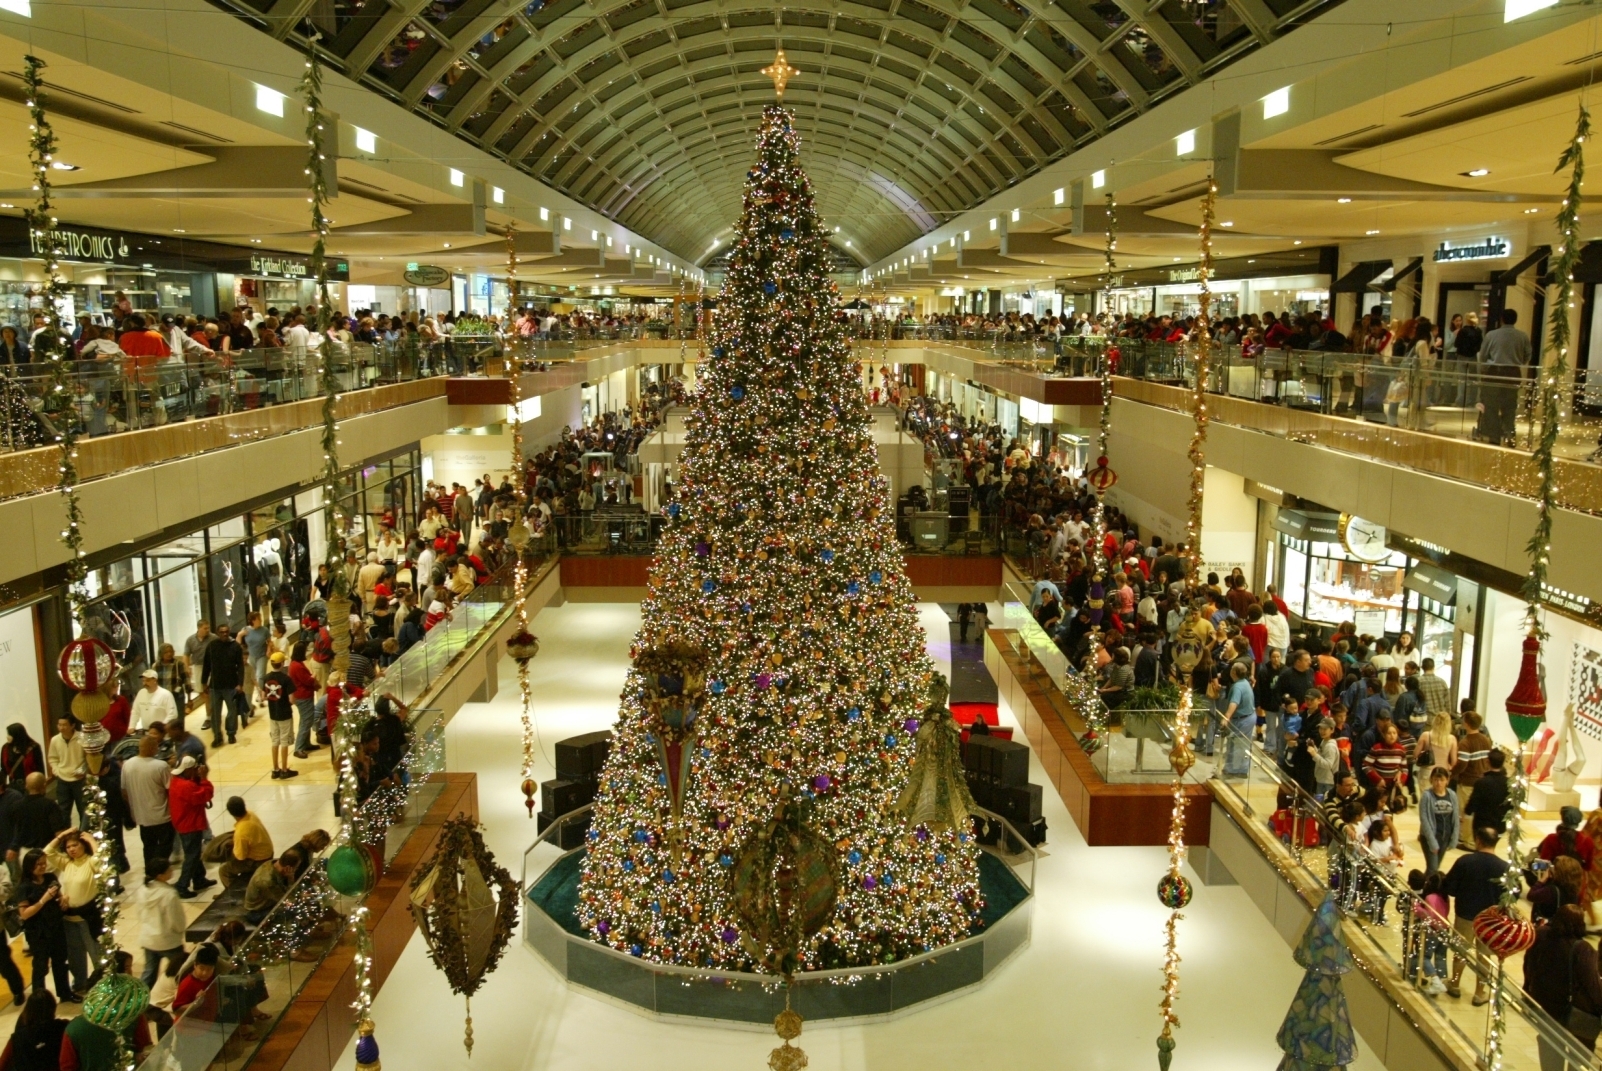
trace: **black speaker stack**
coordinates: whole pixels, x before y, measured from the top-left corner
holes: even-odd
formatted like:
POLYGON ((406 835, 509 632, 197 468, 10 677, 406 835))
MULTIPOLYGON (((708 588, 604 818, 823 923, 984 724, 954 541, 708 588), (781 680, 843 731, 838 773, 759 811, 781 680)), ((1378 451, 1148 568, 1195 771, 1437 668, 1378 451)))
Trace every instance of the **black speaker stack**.
MULTIPOLYGON (((537 818, 537 829, 542 835, 556 819, 593 802, 598 791, 599 777, 608 755, 612 736, 611 731, 599 731, 559 741, 555 745, 556 778, 540 783, 541 808, 537 818)), ((590 824, 589 815, 562 825, 553 840, 564 852, 582 846, 590 824)))
MULTIPOLYGON (((1023 743, 985 735, 971 735, 963 747, 963 761, 968 787, 976 802, 981 806, 1005 818, 1032 847, 1046 842, 1046 824, 1041 812, 1043 795, 1042 786, 1028 782, 1029 748, 1023 743)), ((979 826, 979 843, 995 846, 1006 840, 1006 849, 1013 852, 1021 848, 1006 833, 1001 823, 981 818, 979 826)))

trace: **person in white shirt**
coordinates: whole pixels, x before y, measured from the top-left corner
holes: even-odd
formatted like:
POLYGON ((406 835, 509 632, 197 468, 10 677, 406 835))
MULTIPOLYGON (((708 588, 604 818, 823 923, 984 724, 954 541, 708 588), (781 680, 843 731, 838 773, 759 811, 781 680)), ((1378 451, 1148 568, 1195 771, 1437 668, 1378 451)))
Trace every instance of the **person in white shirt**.
POLYGON ((64 716, 58 720, 58 733, 50 739, 47 750, 49 768, 56 781, 56 802, 61 809, 64 822, 71 825, 73 808, 77 807, 79 828, 87 824, 83 789, 87 765, 81 737, 77 732, 77 722, 72 716, 64 716))
POLYGON ((291 365, 298 368, 303 366, 307 358, 312 335, 305 322, 305 316, 296 313, 283 333, 283 341, 289 352, 291 365))
POLYGON ((175 697, 169 690, 160 686, 157 670, 147 668, 142 674, 142 687, 133 700, 129 728, 129 733, 137 733, 158 722, 170 723, 178 719, 175 697))
POLYGON ((181 358, 202 358, 214 355, 213 351, 191 337, 172 316, 163 317, 164 336, 172 355, 181 358))

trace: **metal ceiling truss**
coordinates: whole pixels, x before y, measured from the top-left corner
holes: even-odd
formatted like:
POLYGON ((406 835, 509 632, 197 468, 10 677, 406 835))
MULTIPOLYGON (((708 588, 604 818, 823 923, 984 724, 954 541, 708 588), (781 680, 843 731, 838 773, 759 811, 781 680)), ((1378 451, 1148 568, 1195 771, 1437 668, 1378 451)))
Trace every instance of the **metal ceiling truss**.
POLYGON ((739 0, 221 0, 281 38, 300 37, 309 18, 323 31, 322 47, 345 73, 665 247, 695 259, 737 218, 753 128, 773 89, 759 71, 781 45, 801 73, 785 98, 796 116, 820 211, 855 235, 854 251, 871 260, 903 245, 944 219, 969 209, 1166 97, 1212 75, 1223 65, 1335 0, 787 0, 782 7, 739 0))

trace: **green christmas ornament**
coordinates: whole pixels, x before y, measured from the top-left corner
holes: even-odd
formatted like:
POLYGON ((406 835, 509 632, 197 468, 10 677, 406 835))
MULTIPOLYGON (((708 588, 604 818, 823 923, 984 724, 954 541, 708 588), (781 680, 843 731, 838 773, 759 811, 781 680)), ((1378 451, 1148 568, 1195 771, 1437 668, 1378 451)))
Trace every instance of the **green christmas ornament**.
POLYGON ((833 919, 839 891, 837 855, 832 845, 802 821, 795 808, 781 805, 774 818, 752 836, 736 858, 732 875, 733 908, 742 927, 740 936, 754 959, 772 972, 789 975, 797 968, 797 954, 803 942, 833 919))
POLYGON ((93 987, 83 1000, 82 1011, 85 1018, 96 1025, 120 1035, 132 1026, 149 1005, 149 991, 140 979, 130 975, 108 974, 93 987))
POLYGON ((327 877, 330 886, 343 895, 353 897, 363 896, 375 886, 378 874, 377 867, 371 853, 364 847, 342 844, 331 852, 327 861, 327 877))

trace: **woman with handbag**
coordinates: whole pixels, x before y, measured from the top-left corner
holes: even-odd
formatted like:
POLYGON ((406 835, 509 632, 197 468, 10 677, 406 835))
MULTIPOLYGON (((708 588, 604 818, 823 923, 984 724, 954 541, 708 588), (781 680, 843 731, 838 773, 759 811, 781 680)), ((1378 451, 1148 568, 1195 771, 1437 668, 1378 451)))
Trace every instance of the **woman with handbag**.
MULTIPOLYGON (((1539 927, 1535 941, 1524 957, 1524 991, 1572 1035, 1583 1050, 1592 1051, 1602 1027, 1602 979, 1598 974, 1598 954, 1585 939, 1584 915, 1578 905, 1566 904, 1559 908, 1552 922, 1539 927)), ((1542 1071, 1563 1071, 1566 1065, 1563 1054, 1538 1034, 1539 1054, 1542 1071)))
POLYGON ((13 723, 7 726, 7 742, 0 746, 0 767, 4 772, 5 783, 22 791, 27 775, 34 772, 45 773, 43 754, 39 744, 31 739, 24 725, 20 723, 13 723))

